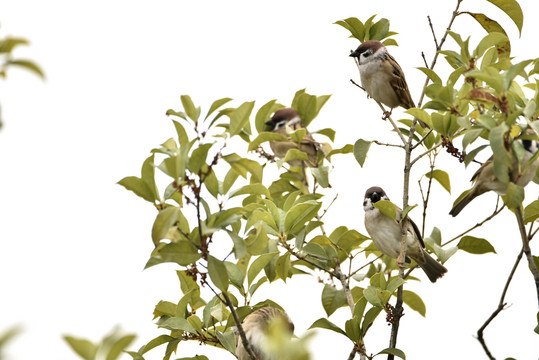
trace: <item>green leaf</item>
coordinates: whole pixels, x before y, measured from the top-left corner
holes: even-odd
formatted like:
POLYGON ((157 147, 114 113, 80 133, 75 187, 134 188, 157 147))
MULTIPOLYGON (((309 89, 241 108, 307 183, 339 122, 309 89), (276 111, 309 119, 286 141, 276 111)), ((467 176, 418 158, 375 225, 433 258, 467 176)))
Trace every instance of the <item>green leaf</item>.
POLYGON ((159 336, 153 339, 141 348, 141 353, 143 354, 151 350, 156 347, 169 342, 173 340, 174 338, 168 335, 159 335, 159 336))
POLYGON ((249 118, 254 106, 254 101, 249 102, 245 102, 242 104, 229 115, 230 119, 230 124, 229 131, 232 136, 238 135, 249 122, 249 118))
POLYGON ((353 17, 348 18, 343 20, 340 20, 334 23, 335 24, 339 25, 350 31, 351 35, 349 36, 357 39, 361 42, 365 42, 365 28, 363 23, 358 19, 354 17, 353 17))
POLYGON ((318 184, 324 188, 328 188, 329 186, 329 166, 319 166, 315 168, 311 168, 311 173, 318 183, 318 184))
POLYGON ((98 349, 98 346, 85 339, 76 338, 68 335, 64 335, 63 338, 67 342, 74 352, 75 352, 85 360, 94 360, 98 349))
POLYGON ((360 324, 360 319, 353 317, 353 318, 346 321, 345 324, 345 330, 348 338, 354 342, 358 342, 361 338, 360 324))
POLYGON ((323 318, 321 318, 317 320, 309 327, 309 329, 318 328, 322 328, 334 331, 345 336, 347 336, 346 332, 333 323, 328 320, 329 319, 323 318))
POLYGON ((527 206, 524 210, 524 221, 526 224, 530 222, 532 222, 538 219, 539 217, 539 200, 535 200, 527 206))
POLYGON ((218 338, 220 343, 222 344, 224 348, 233 354, 235 354, 236 350, 236 341, 235 334, 233 331, 229 331, 225 333, 221 333, 220 331, 216 331, 216 334, 218 338))
POLYGON ((523 24, 523 14, 522 10, 520 6, 516 0, 487 0, 499 8, 507 14, 515 24, 519 30, 519 33, 521 33, 523 24))
POLYGON ((272 141, 289 141, 289 140, 285 135, 277 133, 271 132, 260 132, 258 136, 253 140, 249 143, 248 150, 248 151, 252 151, 254 150, 263 143, 265 142, 272 141))
MULTIPOLYGON (((498 56, 503 57, 508 57, 510 53, 510 42, 502 28, 500 32, 491 32, 483 38, 476 48, 474 54, 478 57, 482 57, 486 50, 496 45, 498 56)), ((494 21, 487 18, 490 22, 494 21)), ((482 14, 474 14, 477 15, 484 15, 482 14)))
POLYGON ((173 120, 173 124, 175 127, 180 147, 184 147, 185 146, 189 143, 189 139, 185 129, 182 124, 177 121, 173 120))
POLYGON ((325 284, 322 292, 321 299, 323 307, 328 317, 332 314, 339 308, 346 305, 347 301, 346 296, 343 290, 339 290, 332 286, 325 284))
POLYGON ((306 222, 312 219, 318 212, 322 204, 318 202, 310 200, 305 202, 294 205, 286 214, 284 220, 284 228, 285 232, 294 234, 300 231, 304 227, 306 222))
POLYGON ((116 360, 122 353, 132 342, 135 338, 137 336, 133 335, 125 335, 117 340, 110 349, 106 357, 106 360, 116 360))
POLYGON ((197 122, 199 113, 192 100, 189 95, 181 95, 181 101, 186 114, 192 121, 197 122))
POLYGON ((290 253, 288 252, 283 255, 279 257, 275 263, 275 270, 277 277, 281 279, 285 282, 288 277, 290 277, 291 268, 290 253))
POLYGON ((474 236, 464 236, 460 241, 457 246, 461 250, 465 251, 472 254, 483 254, 491 252, 496 253, 494 248, 486 239, 473 237, 474 236))
POLYGON ((334 155, 337 154, 345 154, 352 153, 354 150, 354 146, 351 144, 346 144, 341 148, 337 149, 333 149, 329 151, 326 155, 326 158, 329 159, 334 155))
POLYGON ((419 67, 416 69, 418 69, 424 73, 434 84, 442 84, 442 81, 440 77, 431 69, 423 67, 419 67))
POLYGON ((171 230, 175 230, 175 226, 179 218, 181 218, 178 225, 184 233, 189 233, 189 229, 187 221, 181 212, 179 208, 171 206, 164 209, 159 212, 154 222, 152 229, 152 239, 155 246, 163 239, 175 240, 175 236, 171 234, 171 230))
POLYGON ((357 161, 362 168, 371 145, 371 143, 372 142, 361 139, 359 139, 355 142, 354 147, 354 156, 357 161))
POLYGON ((178 360, 209 360, 209 358, 207 356, 203 355, 197 355, 193 357, 186 357, 175 359, 178 360))
POLYGON ((407 305, 413 310, 416 311, 424 317, 426 316, 426 307, 421 297, 415 293, 411 291, 407 290, 403 290, 403 302, 407 305))
POLYGON ((438 181, 439 184, 449 193, 451 193, 451 188, 450 179, 448 173, 442 170, 436 169, 436 170, 426 173, 425 176, 429 178, 433 178, 438 181))
POLYGON ((189 166, 188 164, 189 169, 192 173, 197 174, 201 169, 206 162, 207 157, 209 149, 214 145, 208 142, 207 144, 201 144, 193 151, 189 160, 189 166))
POLYGON ((216 100, 213 102, 205 118, 206 119, 214 112, 219 108, 228 102, 232 100, 231 98, 221 98, 223 99, 216 100))
POLYGON ((538 325, 535 327, 534 332, 538 334, 539 334, 539 312, 537 314, 537 321, 538 325))
POLYGON ((333 142, 335 138, 336 132, 334 129, 330 128, 323 128, 325 129, 318 130, 312 133, 323 135, 327 137, 333 142))
POLYGON ((386 348, 378 353, 377 355, 384 354, 393 355, 405 360, 406 358, 405 353, 401 350, 397 348, 386 348))
POLYGON ((231 192, 229 196, 231 198, 236 196, 248 194, 253 195, 263 195, 267 198, 271 198, 271 196, 268 189, 263 185, 259 183, 258 184, 254 184, 246 185, 236 190, 231 192))
POLYGON ((271 252, 273 253, 269 253, 261 255, 253 261, 248 270, 247 275, 248 280, 248 284, 250 287, 252 283, 256 277, 265 266, 278 255, 278 252, 271 252))
POLYGON ((272 100, 261 106, 257 113, 255 119, 255 127, 258 133, 264 132, 267 128, 266 122, 270 119, 272 114, 279 109, 283 108, 283 105, 276 103, 276 100, 272 100))
POLYGON ((505 203, 509 209, 515 209, 521 206, 524 199, 525 193, 523 187, 513 183, 509 181, 507 188, 506 196, 502 196, 505 203))
POLYGON ((425 110, 417 108, 411 108, 405 111, 405 112, 424 122, 425 123, 431 128, 433 127, 433 124, 430 116, 425 110))
POLYGON ((43 79, 45 79, 45 75, 41 68, 35 63, 33 61, 27 60, 19 59, 17 60, 10 60, 5 64, 12 65, 13 65, 24 68, 24 69, 28 70, 43 79))
POLYGON ((198 253, 198 249, 189 241, 185 240, 179 240, 179 241, 163 245, 162 247, 158 248, 157 253, 158 256, 153 256, 148 262, 145 267, 146 268, 150 267, 157 264, 164 262, 174 262, 180 264, 178 265, 186 266, 195 262, 202 256, 198 253))
POLYGON ((381 200, 377 202, 372 205, 377 209, 385 216, 397 222, 396 218, 397 208, 395 204, 388 200, 381 200))
POLYGON ((154 195, 152 191, 147 184, 143 182, 140 178, 134 176, 130 176, 122 179, 117 183, 130 191, 132 191, 138 196, 145 200, 153 203, 155 199, 154 200, 154 195))
POLYGON ((196 330, 185 318, 177 317, 169 317, 167 318, 163 318, 157 321, 158 328, 163 328, 174 331, 186 331, 196 335, 196 330))
POLYGON ((223 291, 223 292, 227 291, 229 283, 229 278, 228 273, 226 267, 223 262, 212 256, 208 254, 208 271, 210 278, 216 287, 223 291))

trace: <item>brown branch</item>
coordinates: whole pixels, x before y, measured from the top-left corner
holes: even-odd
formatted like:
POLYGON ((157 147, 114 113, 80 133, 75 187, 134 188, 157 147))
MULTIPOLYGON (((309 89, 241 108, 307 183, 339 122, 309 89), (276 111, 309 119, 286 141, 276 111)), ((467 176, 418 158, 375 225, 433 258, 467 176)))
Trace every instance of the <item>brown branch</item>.
POLYGON ((348 360, 353 360, 355 356, 357 351, 355 345, 354 347, 349 355, 348 360))
POLYGON ((505 208, 505 204, 503 204, 498 210, 498 202, 494 211, 494 212, 482 221, 473 226, 465 231, 449 240, 441 245, 442 247, 460 238, 475 229, 481 226, 485 223, 489 221, 497 215, 505 208))
MULTIPOLYGON (((457 0, 457 4, 455 10, 454 10, 451 18, 445 33, 440 42, 440 43, 437 44, 436 48, 436 52, 430 67, 428 68, 433 69, 435 65, 440 51, 447 38, 448 32, 450 30, 455 19, 458 15, 458 10, 460 6, 460 5, 463 0, 457 0)), ((425 90, 430 80, 431 79, 427 76, 417 107, 420 108, 424 97, 425 95, 425 90)))
POLYGON ((437 50, 438 49, 442 47, 440 46, 439 46, 435 33, 431 20, 430 16, 427 16, 428 22, 429 22, 429 26, 431 30, 435 44, 437 50))
POLYGON ((403 145, 399 145, 384 143, 380 142, 376 140, 373 140, 372 142, 378 145, 383 146, 390 147, 394 147, 403 148, 403 145))
POLYGON ((531 251, 529 244, 529 239, 526 233, 525 225, 524 223, 524 219, 521 206, 519 206, 515 211, 515 216, 516 216, 523 245, 523 250, 528 262, 529 267, 533 275, 535 282, 538 300, 539 304, 539 272, 535 264, 531 251))
MULTIPOLYGON (((404 136, 393 120, 390 116, 386 116, 388 117, 385 119, 389 120, 392 125, 394 129, 400 137, 403 144, 406 144, 406 140, 404 136)), ((375 100, 375 101, 379 106, 384 113, 388 113, 387 112, 381 103, 375 100)), ((363 90, 365 91, 367 91, 353 80, 351 78, 350 80, 353 84, 357 86, 363 90)))
POLYGON ((484 339, 483 334, 485 329, 500 312, 506 308, 505 297, 507 293, 509 285, 511 282, 520 261, 524 252, 523 248, 518 255, 511 271, 506 282, 503 290, 497 307, 494 311, 481 327, 477 330, 477 338, 484 350, 487 356, 491 360, 495 360, 495 359, 489 350, 484 339))
POLYGON ((340 265, 337 261, 337 258, 336 260, 337 264, 335 268, 335 274, 337 278, 341 283, 344 292, 346 296, 347 302, 352 314, 354 313, 355 304, 351 292, 348 282, 348 277, 342 273, 342 271, 340 265))
POLYGON ((244 347, 252 360, 257 360, 257 356, 254 353, 249 342, 248 341, 240 321, 236 312, 233 304, 230 298, 226 292, 222 292, 222 294, 226 301, 226 303, 225 303, 229 308, 232 314, 235 321, 238 332, 242 341, 244 347))

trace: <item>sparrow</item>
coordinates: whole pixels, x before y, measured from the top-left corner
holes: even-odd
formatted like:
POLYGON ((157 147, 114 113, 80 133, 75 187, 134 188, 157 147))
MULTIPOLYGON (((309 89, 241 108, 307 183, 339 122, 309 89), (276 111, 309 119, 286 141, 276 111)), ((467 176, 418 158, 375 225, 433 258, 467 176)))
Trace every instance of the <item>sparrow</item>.
MULTIPOLYGON (((379 187, 371 187, 366 191, 363 205, 365 212, 365 227, 375 245, 382 253, 396 259, 400 255, 401 243, 401 226, 396 222, 383 214, 372 205, 381 200, 390 200, 383 189, 379 187)), ((434 259, 426 252, 424 243, 417 225, 410 219, 407 220, 407 237, 405 245, 406 257, 405 261, 410 262, 410 258, 414 260, 423 270, 426 274, 431 282, 435 282, 439 278, 443 276, 447 271, 445 267, 434 259)), ((402 215, 402 210, 397 207, 396 219, 400 222, 402 215)))
MULTIPOLYGON (((274 140, 270 141, 270 146, 276 157, 284 158, 290 149, 298 149, 307 154, 309 160, 305 162, 309 167, 318 167, 318 153, 324 153, 322 149, 321 144, 317 142, 307 130, 299 145, 293 141, 288 134, 287 127, 293 131, 303 128, 305 128, 297 111, 292 108, 282 108, 284 109, 277 110, 272 117, 266 124, 270 126, 273 132, 285 135, 290 141, 284 141, 274 140)), ((299 160, 293 160, 289 163, 293 166, 301 166, 303 162, 299 160)))
MULTIPOLYGON (((493 155, 475 172, 471 180, 475 182, 473 186, 464 197, 454 204, 449 214, 454 217, 458 215, 463 209, 467 205, 475 198, 487 192, 493 191, 500 195, 505 195, 507 190, 508 185, 497 178, 494 170, 493 155)), ((525 152, 521 164, 518 164, 517 159, 513 156, 513 168, 509 176, 510 180, 520 186, 524 187, 533 179, 539 167, 539 158, 535 159, 533 163, 528 164, 531 157, 536 154, 539 148, 539 142, 531 140, 515 140, 521 142, 525 152), (524 169, 527 165, 525 172, 519 175, 520 170, 524 169)))
MULTIPOLYGON (((370 40, 362 43, 350 56, 356 58, 359 65, 360 77, 362 85, 370 97, 392 109, 385 115, 390 115, 393 108, 400 106, 406 109, 415 107, 402 69, 380 41, 374 40, 370 40)), ((419 121, 422 127, 428 127, 424 122, 419 121)))
MULTIPOLYGON (((242 323, 242 327, 249 343, 258 360, 278 360, 278 355, 275 350, 268 341, 268 336, 270 332, 278 331, 280 336, 282 334, 284 339, 289 340, 292 336, 294 330, 294 326, 287 314, 283 310, 272 307, 265 307, 257 310, 246 316, 242 323)), ((236 355, 239 360, 250 360, 249 354, 245 348, 239 334, 236 332, 236 355)))

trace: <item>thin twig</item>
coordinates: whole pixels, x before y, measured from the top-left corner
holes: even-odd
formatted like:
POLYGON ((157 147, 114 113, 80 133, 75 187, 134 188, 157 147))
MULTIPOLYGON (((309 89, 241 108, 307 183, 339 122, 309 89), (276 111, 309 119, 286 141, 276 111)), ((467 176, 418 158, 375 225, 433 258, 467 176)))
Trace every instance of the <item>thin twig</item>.
POLYGON ((507 304, 505 302, 505 297, 507 293, 509 285, 511 282, 520 261, 524 252, 523 248, 518 255, 511 271, 506 282, 503 290, 497 307, 491 315, 485 322, 477 331, 477 338, 484 350, 487 356, 491 360, 495 360, 495 359, 490 352, 483 337, 483 333, 486 328, 497 315, 503 310, 504 310, 507 304))
POLYGON ((489 221, 497 215, 505 208, 505 204, 503 204, 498 210, 498 202, 494 211, 494 212, 482 221, 476 224, 470 228, 466 230, 460 234, 454 237, 441 245, 443 247, 452 242, 460 238, 475 229, 481 226, 485 223, 489 221))
POLYGON ((338 195, 337 193, 331 202, 327 207, 322 213, 319 217, 318 221, 319 220, 322 219, 325 214, 326 214, 330 207, 331 207, 338 197, 338 195))
POLYGON ((381 146, 392 147, 404 148, 403 147, 403 145, 399 145, 384 143, 377 141, 378 140, 374 140, 371 142, 381 146))
POLYGON ((381 258, 384 255, 381 255, 379 256, 365 264, 350 274, 350 277, 354 275, 361 270, 366 267, 369 266, 377 260, 381 258))
POLYGON ((339 264, 338 262, 335 268, 335 273, 337 278, 340 281, 347 299, 347 303, 353 315, 354 312, 355 305, 348 282, 348 277, 343 274, 339 264))
POLYGON ((349 355, 348 360, 353 360, 355 356, 357 351, 355 345, 354 347, 349 355))
MULTIPOLYGON (((463 0, 457 0, 457 4, 455 10, 454 10, 448 26, 444 35, 439 43, 437 44, 436 48, 436 52, 430 67, 428 68, 433 69, 435 65, 440 51, 442 47, 445 42, 448 35, 448 31, 450 30, 455 19, 458 15, 458 10, 460 6, 460 5, 463 0)), ((427 75, 427 77, 424 84, 422 93, 417 107, 420 108, 424 97, 425 95, 425 90, 430 80, 430 79, 427 75)))
POLYGON ((227 292, 222 292, 222 294, 226 301, 226 304, 229 308, 232 314, 236 324, 236 326, 244 347, 252 360, 257 360, 257 356, 254 353, 249 342, 248 341, 238 316, 236 312, 233 304, 230 298, 226 293, 227 292))
POLYGON ((429 22, 429 26, 431 30, 435 44, 437 50, 438 49, 441 47, 438 44, 438 43, 433 26, 430 16, 427 16, 428 22, 429 22))
POLYGON ((529 267, 533 275, 535 282, 538 300, 539 304, 539 272, 535 264, 531 251, 529 244, 529 239, 527 235, 524 223, 524 219, 521 207, 519 206, 515 211, 515 215, 517 219, 523 245, 523 250, 528 262, 529 267))
MULTIPOLYGON (((393 120, 390 116, 387 116, 387 120, 389 120, 393 127, 396 132, 397 132, 403 143, 404 144, 406 144, 406 140, 404 136, 393 120)), ((387 112, 381 103, 375 100, 376 104, 377 103, 384 113, 388 113, 387 112)), ((352 79, 349 80, 354 84, 363 90, 366 91, 365 89, 358 84, 352 79)))

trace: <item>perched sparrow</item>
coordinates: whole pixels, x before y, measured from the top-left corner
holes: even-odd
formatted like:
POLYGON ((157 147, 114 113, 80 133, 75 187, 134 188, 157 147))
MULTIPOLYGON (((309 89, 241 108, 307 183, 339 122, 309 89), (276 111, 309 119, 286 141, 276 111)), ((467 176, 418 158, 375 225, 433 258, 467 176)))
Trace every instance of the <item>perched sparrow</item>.
MULTIPOLYGON (((286 340, 290 339, 294 330, 294 326, 286 313, 282 310, 272 307, 264 307, 253 312, 246 317, 242 323, 242 327, 249 343, 258 360, 277 360, 277 356, 272 348, 268 343, 268 333, 271 331, 280 331, 286 340)), ((248 353, 244 346, 239 334, 236 334, 236 355, 239 360, 250 360, 248 353)))
MULTIPOLYGON (((455 203, 449 214, 454 217, 458 215, 466 205, 478 196, 490 191, 494 191, 499 195, 505 195, 507 188, 507 184, 499 180, 495 175, 494 168, 493 157, 491 157, 476 171, 471 180, 475 182, 471 190, 459 201, 455 203)), ((525 168, 530 158, 539 150, 539 142, 530 140, 515 140, 521 141, 525 151, 520 167, 515 157, 513 160, 513 168, 510 174, 510 181, 515 182, 516 184, 524 187, 533 179, 539 166, 539 158, 535 159, 533 163, 529 164, 525 172, 519 176, 519 171, 525 168)))
MULTIPOLYGON (((371 187, 366 192, 363 204, 365 212, 365 226, 376 247, 384 254, 394 258, 398 258, 401 246, 401 227, 394 220, 387 217, 372 205, 381 200, 389 200, 383 189, 379 187, 371 187)), ((410 262, 409 257, 415 261, 425 272, 431 282, 435 282, 439 278, 443 276, 447 271, 445 267, 432 258, 424 249, 425 246, 419 230, 416 224, 410 218, 407 224, 406 256, 407 254, 406 262, 410 262)), ((397 207, 397 214, 396 218, 400 221, 402 214, 402 210, 397 207)))
MULTIPOLYGON (((384 104, 392 109, 399 106, 408 109, 415 106, 410 94, 403 71, 393 57, 388 53, 387 49, 380 41, 374 40, 369 40, 361 44, 350 56, 357 58, 362 86, 373 99, 384 104)), ((424 122, 420 121, 421 126, 425 127, 427 126, 424 122)))
MULTIPOLYGON (((292 140, 288 134, 286 128, 288 127, 293 131, 304 128, 302 121, 297 111, 291 108, 284 108, 275 112, 273 116, 266 124, 272 127, 272 131, 287 136, 291 141, 282 141, 274 140, 270 141, 270 146, 276 157, 284 158, 289 149, 298 149, 307 154, 309 160, 305 163, 311 167, 318 167, 318 152, 323 153, 321 146, 312 136, 307 130, 305 135, 299 145, 292 140)), ((294 160, 290 162, 292 166, 301 166, 302 162, 299 160, 294 160)))

